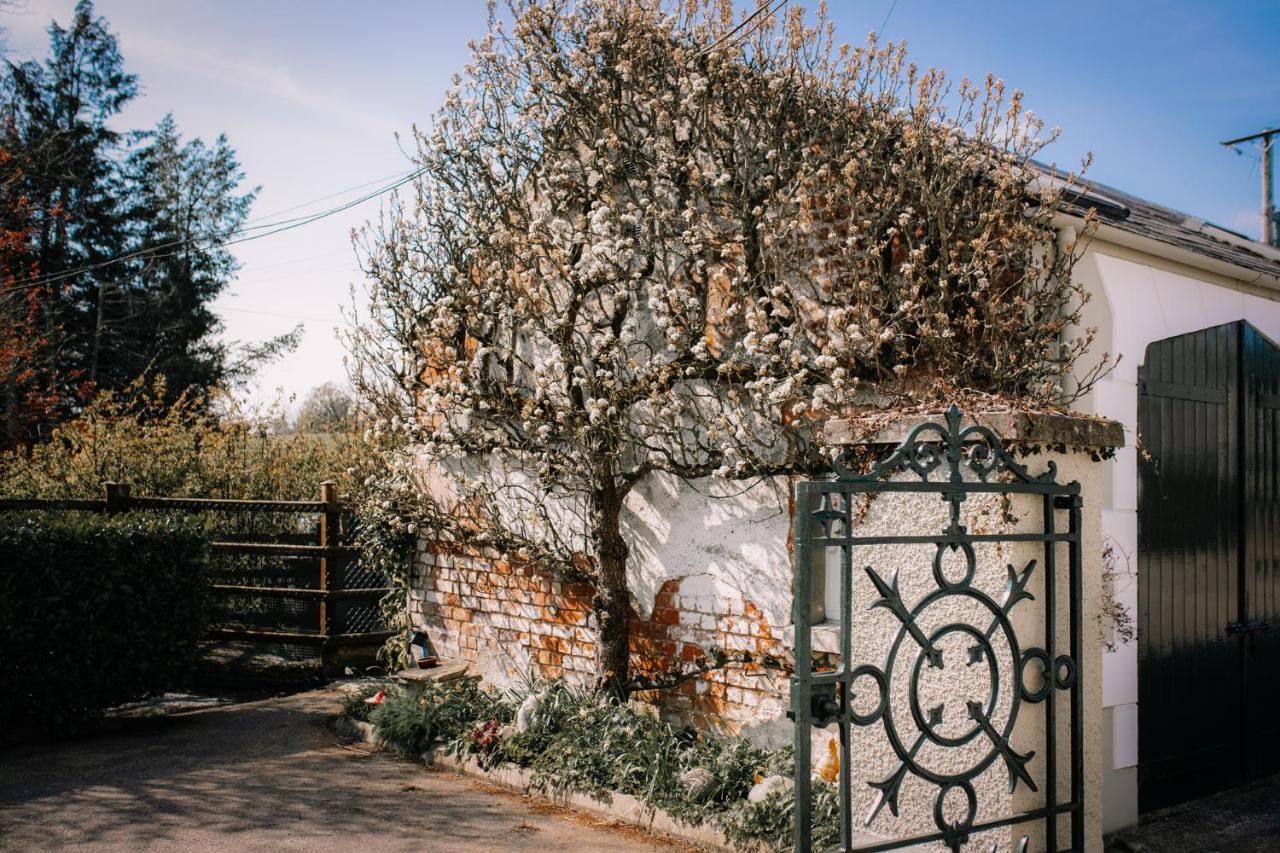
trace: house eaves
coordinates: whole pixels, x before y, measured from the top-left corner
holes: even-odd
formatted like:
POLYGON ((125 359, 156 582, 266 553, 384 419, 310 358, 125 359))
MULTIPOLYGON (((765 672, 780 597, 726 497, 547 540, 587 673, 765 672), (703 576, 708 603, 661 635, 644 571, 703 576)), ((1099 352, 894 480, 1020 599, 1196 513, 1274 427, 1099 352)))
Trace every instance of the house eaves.
MULTIPOLYGON (((1096 182, 1087 182, 1078 187, 1068 187, 1062 210, 1063 225, 1076 224, 1092 209, 1097 215, 1099 239, 1221 275, 1242 283, 1280 292, 1280 250, 1201 219, 1096 182)), ((1063 176, 1045 167, 1044 179, 1055 184, 1064 184, 1063 176)))

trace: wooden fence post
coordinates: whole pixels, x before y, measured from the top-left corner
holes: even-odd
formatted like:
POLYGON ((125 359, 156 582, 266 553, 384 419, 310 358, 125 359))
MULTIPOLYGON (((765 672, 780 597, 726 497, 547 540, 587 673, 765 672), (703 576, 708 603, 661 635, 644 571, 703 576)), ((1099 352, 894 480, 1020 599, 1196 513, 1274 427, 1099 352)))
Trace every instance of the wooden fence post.
POLYGON ((127 483, 119 483, 107 481, 103 483, 105 502, 105 509, 107 513, 114 513, 126 510, 129 506, 131 486, 127 483))
MULTIPOLYGON (((320 559, 318 587, 322 594, 319 605, 319 631, 323 638, 321 650, 322 668, 327 675, 334 667, 333 655, 336 647, 330 637, 330 605, 331 574, 338 569, 340 562, 333 552, 325 552, 320 559)), ((340 545, 340 507, 337 482, 325 481, 320 484, 321 490, 320 500, 325 504, 320 521, 320 546, 327 548, 334 548, 340 545)))

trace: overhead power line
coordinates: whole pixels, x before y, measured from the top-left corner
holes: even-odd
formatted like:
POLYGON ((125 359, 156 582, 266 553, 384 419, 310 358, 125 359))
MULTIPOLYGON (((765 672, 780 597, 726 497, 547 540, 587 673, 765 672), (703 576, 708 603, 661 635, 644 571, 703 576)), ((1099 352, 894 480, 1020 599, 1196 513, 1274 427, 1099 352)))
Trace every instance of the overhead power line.
POLYGON ((296 320, 310 321, 340 325, 342 321, 335 318, 324 318, 313 316, 234 307, 215 305, 209 306, 209 310, 216 312, 230 312, 296 320))
POLYGON ((895 10, 899 0, 892 0, 892 2, 877 32, 877 35, 883 37, 884 32, 895 10))
POLYGON ((251 272, 260 272, 281 267, 292 266, 317 260, 331 258, 341 255, 350 255, 353 250, 350 246, 340 249, 303 256, 283 261, 278 261, 267 264, 247 264, 247 269, 251 272))
POLYGON ((315 268, 299 270, 289 273, 275 275, 265 278, 259 278, 251 274, 240 276, 240 280, 251 286, 259 286, 285 280, 337 271, 353 273, 358 273, 362 270, 357 266, 353 266, 351 262, 332 264, 315 268))
POLYGON ((398 179, 404 176, 405 172, 398 172, 389 175, 368 181, 364 183, 342 189, 317 198, 247 220, 245 224, 257 222, 308 207, 360 189, 382 184, 393 179, 398 179))
MULTIPOLYGON (((180 255, 195 244, 209 242, 202 248, 209 249, 230 246, 259 239, 295 229, 332 216, 396 189, 415 179, 425 171, 425 167, 404 174, 395 181, 360 197, 317 213, 253 226, 245 225, 231 231, 221 239, 216 235, 199 236, 176 240, 132 252, 93 264, 70 270, 33 277, 15 282, 0 293, 40 287, 130 260, 140 259, 159 260, 180 255)), ((336 195, 351 191, 345 189, 336 195)))
POLYGON ((740 23, 711 44, 699 52, 698 56, 704 56, 721 47, 732 47, 741 43, 774 14, 787 4, 788 0, 767 0, 760 4, 754 12, 749 15, 740 23), (753 22, 757 22, 753 27, 727 45, 723 44, 753 22))

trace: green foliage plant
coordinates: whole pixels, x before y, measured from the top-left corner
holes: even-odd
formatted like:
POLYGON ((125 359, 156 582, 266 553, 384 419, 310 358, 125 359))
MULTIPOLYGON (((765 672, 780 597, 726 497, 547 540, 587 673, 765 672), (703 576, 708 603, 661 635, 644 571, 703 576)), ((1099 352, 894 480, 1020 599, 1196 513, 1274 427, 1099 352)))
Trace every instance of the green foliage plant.
POLYGON ((379 742, 404 757, 415 758, 436 747, 451 745, 472 731, 476 725, 504 712, 499 702, 469 678, 443 683, 427 682, 421 691, 397 689, 388 692, 383 702, 375 707, 369 718, 379 742))
MULTIPOLYGON (((689 825, 711 825, 744 849, 785 849, 790 844, 794 825, 794 802, 790 792, 777 793, 757 803, 746 799, 755 782, 768 775, 792 776, 795 768, 790 748, 767 749, 736 736, 700 733, 671 726, 637 704, 619 702, 607 690, 576 689, 561 681, 538 683, 531 680, 521 691, 489 692, 470 680, 428 685, 422 694, 393 687, 369 716, 379 743, 403 756, 415 759, 435 749, 459 758, 476 757, 484 768, 506 765, 529 769, 534 787, 560 795, 579 792, 607 802, 616 793, 629 794, 689 825), (681 776, 698 767, 711 773, 712 782, 693 788, 681 776)), ((815 840, 832 845, 838 840, 838 805, 835 786, 814 782, 815 840)), ((355 719, 366 713, 363 707, 347 713, 355 719)))
POLYGON ((352 484, 354 473, 370 455, 363 437, 353 432, 281 435, 272 426, 280 420, 276 409, 253 410, 223 392, 186 391, 171 401, 164 376, 141 377, 120 391, 99 393, 78 415, 53 428, 46 442, 0 454, 0 479, 5 497, 71 498, 101 498, 103 481, 129 482, 135 495, 241 499, 316 500, 321 480, 337 480, 344 489, 352 484))
POLYGON ((207 547, 200 529, 189 520, 133 513, 105 517, 87 513, 7 513, 0 524, 0 685, 0 725, 27 724, 55 733, 71 731, 111 707, 178 687, 193 661, 208 624, 207 547))
MULTIPOLYGON (((316 500, 322 480, 337 481, 353 512, 348 541, 360 549, 362 567, 385 577, 394 590, 382 605, 386 623, 399 633, 385 647, 392 667, 402 668, 403 632, 409 625, 405 607, 416 529, 416 506, 420 498, 412 483, 410 458, 392 436, 360 433, 353 418, 342 429, 325 432, 285 431, 282 407, 251 408, 223 391, 205 393, 190 389, 172 399, 163 376, 141 377, 120 391, 102 391, 77 415, 52 428, 45 442, 0 452, 0 498, 101 498, 105 481, 130 483, 133 495, 237 499, 316 500)), ((295 533, 300 516, 261 514, 254 518, 225 515, 202 518, 207 525, 245 524, 255 534, 295 533)))
POLYGON ((386 693, 392 689, 390 684, 378 682, 362 685, 344 695, 342 699, 342 716, 350 720, 368 722, 372 713, 378 706, 367 701, 380 692, 386 693))

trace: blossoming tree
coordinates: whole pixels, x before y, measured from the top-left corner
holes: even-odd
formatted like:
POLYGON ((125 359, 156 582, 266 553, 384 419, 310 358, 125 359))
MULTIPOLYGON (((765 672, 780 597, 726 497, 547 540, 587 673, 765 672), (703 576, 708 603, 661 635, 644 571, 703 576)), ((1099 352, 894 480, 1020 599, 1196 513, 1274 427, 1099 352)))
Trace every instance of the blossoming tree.
POLYGON ((348 342, 353 381, 389 429, 413 443, 417 468, 431 472, 424 500, 432 536, 483 546, 548 571, 587 577, 594 585, 599 675, 625 689, 628 673, 628 540, 620 518, 629 492, 651 473, 742 478, 809 471, 823 459, 814 426, 826 415, 874 402, 918 406, 980 393, 1048 405, 1064 402, 1063 375, 1091 338, 1078 324, 1083 291, 1070 280, 1077 247, 1056 244, 1052 220, 1064 197, 1030 161, 1051 136, 998 81, 952 86, 941 73, 908 65, 902 46, 838 46, 823 12, 734 16, 729 2, 512 1, 474 52, 430 130, 418 132, 416 191, 362 234, 369 302, 348 342))

